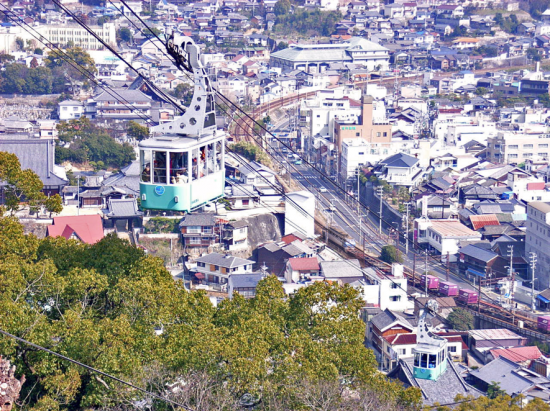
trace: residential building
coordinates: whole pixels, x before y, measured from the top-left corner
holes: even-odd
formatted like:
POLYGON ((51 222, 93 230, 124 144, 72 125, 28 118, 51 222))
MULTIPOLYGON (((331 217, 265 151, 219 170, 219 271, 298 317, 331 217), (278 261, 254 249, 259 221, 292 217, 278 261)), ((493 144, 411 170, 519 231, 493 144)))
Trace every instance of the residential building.
POLYGON ((210 213, 199 213, 195 214, 187 214, 180 223, 179 225, 182 236, 182 244, 184 248, 206 248, 218 242, 219 233, 217 228, 218 222, 215 216, 210 213))
POLYGON ((258 262, 258 269, 264 265, 267 267, 267 272, 280 278, 284 278, 284 274, 286 270, 286 264, 288 259, 295 258, 313 257, 315 252, 300 240, 295 240, 289 243, 281 241, 276 243, 274 242, 264 244, 258 247, 256 251, 256 258, 258 262))
POLYGON ((86 116, 99 119, 108 120, 125 120, 138 119, 151 114, 151 108, 152 98, 138 90, 131 90, 123 88, 112 88, 111 91, 103 91, 92 99, 92 103, 86 107, 86 116))
POLYGON ((58 112, 59 120, 65 121, 70 120, 77 119, 84 115, 84 103, 79 101, 69 100, 64 101, 59 103, 58 112))
POLYGON ((74 239, 87 244, 93 244, 99 241, 104 237, 103 224, 101 216, 98 214, 94 215, 71 216, 61 217, 53 217, 53 224, 48 226, 47 231, 47 235, 51 237, 63 237, 67 239, 74 239))
POLYGON ((238 221, 232 221, 224 225, 223 230, 223 241, 227 250, 232 251, 237 250, 241 250, 245 249, 249 246, 248 237, 248 228, 249 226, 245 219, 238 221))
POLYGON ((367 304, 371 304, 378 307, 383 310, 388 309, 400 312, 412 307, 408 300, 407 291, 407 279, 403 275, 403 266, 395 263, 392 267, 392 274, 388 275, 370 267, 364 270, 364 274, 366 283, 362 288, 363 297, 367 304))
MULTIPOLYGON (((0 138, 0 151, 12 153, 16 155, 19 160, 22 169, 30 169, 37 174, 44 186, 42 191, 47 195, 61 194, 63 188, 69 183, 65 172, 65 168, 55 164, 55 152, 56 142, 52 139, 29 138, 27 135, 19 134, 3 134, 0 138)), ((6 183, 0 182, 0 191, 2 191, 6 183)))
POLYGON ((491 137, 487 138, 487 160, 492 162, 518 164, 528 159, 533 160, 550 159, 550 134, 543 131, 529 130, 524 132, 516 131, 499 131, 496 137, 491 137))
POLYGON ((304 234, 307 238, 313 238, 315 235, 315 219, 314 221, 316 204, 315 195, 308 191, 296 191, 294 192, 287 193, 285 200, 285 235, 290 234, 297 231, 304 234))
POLYGON ((550 401, 550 380, 533 371, 514 362, 503 356, 499 356, 488 364, 478 369, 470 371, 470 375, 478 386, 487 391, 490 385, 497 383, 500 389, 507 395, 513 398, 519 395, 525 396, 525 403, 535 398, 541 399, 545 402, 550 401))
POLYGON ((286 266, 285 275, 285 279, 288 284, 297 283, 313 276, 314 277, 319 275, 320 268, 319 263, 316 257, 311 257, 307 258, 292 258, 287 261, 286 266))
POLYGON ((229 277, 234 276, 248 274, 253 272, 254 261, 217 253, 211 253, 196 259, 197 266, 194 273, 195 278, 204 283, 227 284, 229 277))
POLYGON ((462 224, 459 220, 454 219, 432 220, 421 218, 415 221, 415 231, 416 241, 421 244, 426 244, 428 248, 435 250, 441 254, 441 259, 446 261, 447 255, 449 256, 451 262, 458 260, 456 255, 460 249, 460 245, 466 242, 480 242, 482 237, 481 233, 475 231, 462 224))
POLYGON ((528 203, 527 208, 527 217, 526 228, 525 247, 526 257, 535 252, 537 257, 537 261, 535 273, 535 278, 538 279, 536 283, 537 289, 543 289, 549 284, 550 278, 550 272, 547 267, 550 267, 550 247, 548 247, 550 239, 550 203, 537 201, 528 203))
POLYGON ((235 293, 238 293, 245 298, 251 298, 255 297, 256 293, 256 288, 258 284, 266 276, 261 273, 251 273, 249 274, 230 274, 228 280, 228 294, 230 299, 232 299, 235 293))
POLYGON ((424 171, 420 164, 419 159, 404 153, 397 153, 381 161, 374 170, 374 174, 380 179, 387 181, 391 186, 403 186, 408 187, 415 186, 422 180, 424 171))

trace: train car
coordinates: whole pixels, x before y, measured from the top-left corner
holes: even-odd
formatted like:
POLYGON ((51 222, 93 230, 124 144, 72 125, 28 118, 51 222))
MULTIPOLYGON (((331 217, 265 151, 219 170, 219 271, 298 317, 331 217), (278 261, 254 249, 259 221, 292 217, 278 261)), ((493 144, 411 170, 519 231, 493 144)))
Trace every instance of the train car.
POLYGON ((439 278, 431 275, 422 275, 421 278, 421 285, 422 287, 426 287, 426 281, 427 283, 427 288, 431 290, 439 290, 439 278))
POLYGON ((550 316, 546 315, 548 316, 539 316, 537 322, 537 328, 540 330, 545 332, 549 332, 550 330, 550 316))
POLYGON ((455 283, 441 281, 440 283, 439 281, 439 285, 438 292, 444 296, 451 297, 457 296, 458 294, 458 287, 455 283))
POLYGON ((478 301, 478 293, 472 290, 468 289, 460 289, 458 295, 458 300, 463 303, 466 304, 476 304, 478 301))

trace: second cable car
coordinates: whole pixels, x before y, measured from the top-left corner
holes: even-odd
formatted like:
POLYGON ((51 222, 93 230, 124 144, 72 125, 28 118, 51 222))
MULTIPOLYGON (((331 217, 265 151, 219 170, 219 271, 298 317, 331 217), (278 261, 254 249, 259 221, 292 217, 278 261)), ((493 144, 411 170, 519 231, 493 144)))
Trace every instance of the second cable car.
MULTIPOLYGON (((141 206, 146 209, 181 211, 189 212, 223 196, 225 184, 224 144, 225 140, 225 132, 216 129, 216 122, 214 102, 214 93, 207 75, 198 59, 198 48, 190 38, 185 38, 182 48, 187 54, 188 65, 180 64, 181 68, 194 72, 194 93, 191 103, 181 116, 168 123, 151 128, 152 132, 161 134, 139 143, 141 173, 140 190, 141 206)), ((172 50, 171 55, 180 49, 172 44, 172 50)))
POLYGON ((429 300, 422 312, 418 323, 417 344, 413 351, 414 356, 413 373, 413 377, 421 379, 436 380, 447 370, 447 340, 432 333, 429 328, 426 322, 426 316, 430 311, 437 312, 437 303, 433 300, 429 300))

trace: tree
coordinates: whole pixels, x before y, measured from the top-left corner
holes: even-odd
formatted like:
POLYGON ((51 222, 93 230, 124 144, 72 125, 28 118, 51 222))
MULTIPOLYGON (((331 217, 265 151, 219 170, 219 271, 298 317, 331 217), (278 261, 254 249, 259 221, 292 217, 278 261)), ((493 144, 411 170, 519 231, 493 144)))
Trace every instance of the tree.
POLYGON ((149 130, 147 126, 143 126, 138 123, 134 121, 129 121, 127 127, 127 132, 128 136, 129 136, 136 139, 136 140, 140 141, 149 137, 149 130))
POLYGON ((471 313, 464 309, 459 307, 453 309, 453 311, 447 316, 447 321, 452 329, 459 331, 466 331, 470 330, 474 328, 474 319, 471 313))
POLYGON ((475 91, 475 94, 479 96, 482 96, 487 94, 488 93, 488 89, 484 87, 477 87, 475 91))
POLYGON ((16 46, 18 51, 23 51, 25 47, 25 44, 23 39, 19 37, 18 36, 15 40, 16 46))
POLYGON ((526 53, 528 58, 532 59, 534 61, 541 61, 542 59, 542 58, 539 53, 538 49, 534 48, 528 48, 526 53))
POLYGON ((288 43, 281 41, 280 41, 275 48, 274 52, 275 51, 277 51, 282 50, 288 48, 288 43))
POLYGON ((34 53, 35 54, 39 55, 43 55, 43 49, 39 48, 35 48, 34 53))
POLYGON ((90 87, 89 76, 98 72, 94 61, 88 53, 79 47, 74 47, 63 51, 59 50, 52 50, 44 60, 44 65, 51 70, 55 78, 62 81, 57 83, 54 92, 63 92, 65 87, 65 83, 64 79, 70 82, 73 95, 76 93, 81 85, 85 88, 90 87), (68 64, 68 61, 73 62, 68 64), (65 53, 66 57, 62 54, 65 53))
POLYGON ((192 86, 186 83, 179 83, 175 88, 173 92, 174 96, 179 99, 182 100, 184 105, 188 105, 191 103, 193 95, 192 86))
POLYGON ((31 212, 38 212, 43 206, 47 211, 59 213, 62 209, 62 200, 58 194, 48 197, 42 192, 43 184, 37 174, 30 169, 22 170, 19 160, 15 154, 3 152, 0 152, 0 180, 5 181, 4 194, 4 203, 7 210, 13 213, 21 209, 21 205, 24 201, 28 206, 31 212))
POLYGON ((274 12, 276 16, 285 15, 289 13, 291 6, 291 4, 289 0, 278 0, 275 5, 274 8, 274 12))
POLYGON ((125 27, 122 27, 118 30, 117 35, 117 39, 119 42, 124 42, 128 43, 132 42, 133 38, 133 36, 131 30, 125 27))
POLYGON ((506 395, 505 391, 501 389, 499 383, 493 381, 488 385, 487 392, 487 397, 491 399, 494 399, 498 397, 506 395))
POLYGON ((30 67, 33 68, 35 68, 39 66, 38 62, 36 58, 37 57, 33 57, 33 58, 30 63, 30 67))
POLYGON ((402 258, 399 253, 399 252, 395 246, 391 245, 382 246, 380 258, 381 260, 391 264, 394 263, 400 263, 402 262, 402 258))
POLYGON ((160 30, 156 27, 150 27, 143 32, 144 36, 149 37, 154 37, 154 38, 163 36, 162 35, 162 31, 160 30))

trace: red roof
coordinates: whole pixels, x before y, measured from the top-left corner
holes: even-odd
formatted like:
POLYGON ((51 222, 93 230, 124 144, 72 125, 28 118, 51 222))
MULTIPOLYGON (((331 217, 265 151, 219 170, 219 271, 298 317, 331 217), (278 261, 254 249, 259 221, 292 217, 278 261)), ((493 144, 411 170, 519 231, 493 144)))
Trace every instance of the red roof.
POLYGON ((543 182, 534 182, 532 183, 527 183, 527 190, 544 190, 545 188, 545 183, 543 182))
POLYGON ((314 271, 314 270, 318 271, 320 267, 317 258, 313 257, 309 258, 292 258, 288 260, 293 271, 314 271))
POLYGON ((463 109, 457 108, 453 108, 451 109, 439 109, 439 113, 449 114, 456 113, 460 113, 464 110, 463 109))
POLYGON ((541 358, 542 354, 538 347, 534 346, 526 346, 522 347, 516 347, 499 349, 495 349, 490 351, 494 358, 497 358, 501 356, 514 362, 523 362, 529 360, 535 360, 541 358))
POLYGON ((48 226, 48 236, 55 237, 62 236, 67 239, 69 239, 74 235, 83 242, 89 244, 93 244, 101 240, 104 236, 102 220, 100 215, 85 215, 83 216, 78 216, 56 217, 53 218, 53 225, 48 226))
POLYGON ((500 223, 497 218, 495 214, 489 214, 487 215, 472 215, 470 216, 470 220, 472 224, 474 230, 478 230, 486 226, 499 225, 500 225, 500 223))
POLYGON ((412 333, 403 333, 401 334, 397 334, 383 337, 389 344, 394 345, 413 345, 417 343, 417 335, 412 333))
POLYGON ((293 234, 289 234, 281 238, 281 241, 288 245, 289 244, 297 240, 301 242, 302 242, 302 239, 293 234))

